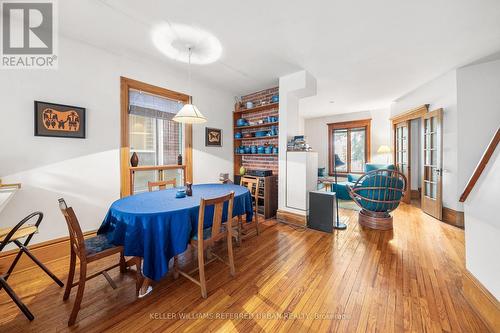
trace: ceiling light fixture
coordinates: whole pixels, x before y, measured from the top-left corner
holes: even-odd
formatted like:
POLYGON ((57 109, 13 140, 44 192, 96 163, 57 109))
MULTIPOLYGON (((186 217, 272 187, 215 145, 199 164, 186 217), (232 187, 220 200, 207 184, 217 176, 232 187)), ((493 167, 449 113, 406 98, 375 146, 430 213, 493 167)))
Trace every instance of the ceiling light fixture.
POLYGON ((187 63, 190 59, 187 59, 191 56, 191 63, 196 64, 209 64, 215 62, 221 57, 222 51, 222 47, 220 41, 212 34, 202 29, 189 25, 173 23, 165 23, 154 28, 152 34, 152 40, 157 49, 166 56, 174 60, 187 63), (190 46, 194 52, 190 55, 186 51, 190 46))
MULTIPOLYGON (((205 116, 201 113, 195 105, 189 103, 184 105, 181 109, 173 118, 174 121, 181 123, 193 124, 198 123, 205 123, 207 120, 205 116)), ((189 93, 192 94, 191 77, 191 60, 192 48, 188 46, 188 81, 189 93)), ((192 96, 189 101, 192 102, 192 96)))

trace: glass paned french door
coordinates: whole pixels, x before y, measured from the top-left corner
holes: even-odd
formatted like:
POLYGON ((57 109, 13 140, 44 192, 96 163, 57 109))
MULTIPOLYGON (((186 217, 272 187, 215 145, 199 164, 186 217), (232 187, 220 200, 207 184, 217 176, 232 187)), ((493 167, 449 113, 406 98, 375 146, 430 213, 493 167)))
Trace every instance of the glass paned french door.
POLYGON ((442 218, 442 134, 442 110, 440 109, 428 113, 424 116, 422 133, 423 139, 423 160, 422 201, 422 208, 424 212, 439 219, 442 218))
POLYGON ((404 121, 394 125, 394 131, 395 145, 394 149, 395 159, 395 165, 398 171, 402 173, 406 176, 408 182, 407 186, 407 190, 404 195, 402 201, 407 203, 411 203, 411 191, 410 180, 411 176, 410 171, 410 137, 410 127, 409 121, 404 121))

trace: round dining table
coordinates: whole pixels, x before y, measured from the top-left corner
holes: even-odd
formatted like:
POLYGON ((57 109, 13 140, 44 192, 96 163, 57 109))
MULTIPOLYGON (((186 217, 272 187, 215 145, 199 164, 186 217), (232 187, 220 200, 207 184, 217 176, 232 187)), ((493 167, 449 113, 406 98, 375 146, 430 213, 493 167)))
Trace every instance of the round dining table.
MULTIPOLYGON (((246 215, 246 221, 251 222, 253 216, 252 199, 248 189, 239 185, 229 184, 201 184, 192 186, 192 196, 187 196, 183 198, 176 198, 177 188, 137 194, 117 200, 111 205, 105 218, 97 233, 106 235, 111 244, 124 246, 124 256, 143 257, 143 275, 153 280, 157 281, 168 273, 170 259, 186 251, 190 240, 197 233, 199 207, 201 198, 207 199, 224 195, 234 190, 233 217, 246 215)), ((212 223, 214 206, 208 206, 205 213, 204 228, 210 227, 212 223)), ((227 221, 227 202, 223 211, 223 221, 227 221)))

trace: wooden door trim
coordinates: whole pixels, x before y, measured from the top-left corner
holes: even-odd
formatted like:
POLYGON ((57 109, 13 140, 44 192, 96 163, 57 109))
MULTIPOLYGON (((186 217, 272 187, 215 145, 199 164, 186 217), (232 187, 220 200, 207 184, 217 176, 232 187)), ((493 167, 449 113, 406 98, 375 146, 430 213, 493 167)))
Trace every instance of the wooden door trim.
POLYGON ((427 113, 428 113, 429 104, 425 104, 420 106, 413 109, 411 109, 403 113, 390 118, 393 124, 399 123, 405 121, 421 118, 427 113))
MULTIPOLYGON (((120 189, 121 197, 129 196, 130 190, 129 169, 130 157, 129 126, 129 115, 128 111, 129 103, 129 90, 133 89, 161 96, 170 99, 180 101, 184 103, 189 103, 192 98, 188 95, 184 94, 136 80, 125 77, 120 77, 120 139, 120 189)), ((185 132, 184 163, 186 166, 186 177, 187 181, 192 182, 193 167, 192 166, 192 124, 185 124, 185 132)))

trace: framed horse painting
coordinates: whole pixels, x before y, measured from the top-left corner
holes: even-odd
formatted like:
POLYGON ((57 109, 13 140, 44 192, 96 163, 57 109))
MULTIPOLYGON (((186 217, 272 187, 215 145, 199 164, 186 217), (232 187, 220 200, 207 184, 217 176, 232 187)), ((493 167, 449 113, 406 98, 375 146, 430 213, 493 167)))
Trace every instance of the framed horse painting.
POLYGON ((74 138, 85 138, 86 134, 85 127, 86 121, 85 117, 86 109, 81 107, 72 106, 38 101, 35 101, 34 106, 34 118, 35 136, 61 137, 74 138))

